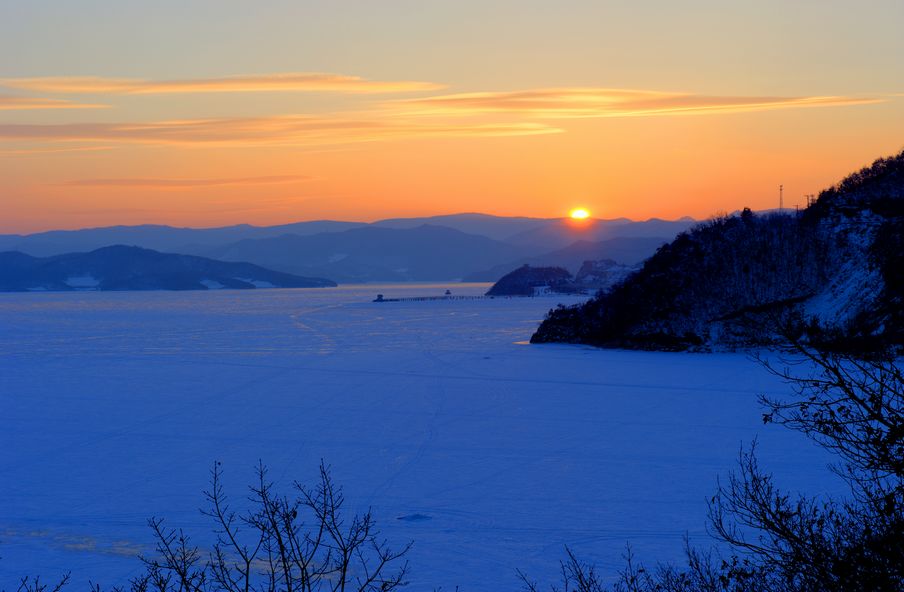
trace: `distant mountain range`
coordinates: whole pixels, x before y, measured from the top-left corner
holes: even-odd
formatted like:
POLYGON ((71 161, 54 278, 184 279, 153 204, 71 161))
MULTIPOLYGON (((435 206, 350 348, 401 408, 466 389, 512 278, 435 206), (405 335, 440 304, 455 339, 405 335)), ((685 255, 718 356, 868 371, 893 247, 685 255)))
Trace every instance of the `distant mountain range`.
POLYGON ((161 253, 152 250, 127 246, 109 246, 86 253, 73 253, 40 258, 15 251, 0 252, 0 291, 137 290, 188 290, 319 287, 336 286, 334 282, 320 278, 303 277, 268 270, 254 264, 225 262, 194 256, 161 253))
POLYGON ((369 226, 336 233, 324 233, 307 236, 287 235, 266 239, 249 239, 212 251, 213 256, 222 260, 253 261, 264 266, 299 274, 326 275, 343 282, 397 281, 439 281, 461 278, 476 268, 513 260, 523 253, 525 249, 479 235, 466 233, 442 226, 421 225, 413 228, 397 229, 369 226))
POLYGON ((656 248, 696 222, 689 218, 673 221, 653 219, 636 223, 627 219, 575 221, 557 218, 502 217, 468 213, 430 217, 390 219, 369 223, 322 220, 266 227, 245 225, 200 229, 152 225, 124 226, 45 232, 28 235, 0 235, 0 251, 16 251, 39 258, 75 252, 86 252, 113 245, 129 245, 171 253, 200 256, 222 261, 247 262, 285 273, 328 278, 340 282, 419 281, 494 281, 522 264, 562 266, 574 273, 585 260, 609 259, 632 265, 652 255, 656 248))
POLYGON ((777 212, 757 215, 749 210, 705 222, 661 248, 622 283, 579 306, 553 310, 532 338, 533 342, 575 342, 606 346, 661 349, 744 347, 781 342, 790 335, 838 349, 861 350, 904 345, 904 151, 853 174, 821 193, 815 204, 800 212, 777 212))
POLYGON ((72 230, 58 230, 25 235, 0 235, 0 251, 16 250, 38 257, 50 256, 71 252, 82 252, 119 244, 142 247, 161 251, 193 254, 210 248, 248 239, 267 238, 289 234, 296 235, 306 235, 324 232, 334 232, 362 226, 358 223, 330 221, 312 221, 277 226, 259 227, 244 224, 217 228, 180 228, 162 225, 117 226, 72 230))

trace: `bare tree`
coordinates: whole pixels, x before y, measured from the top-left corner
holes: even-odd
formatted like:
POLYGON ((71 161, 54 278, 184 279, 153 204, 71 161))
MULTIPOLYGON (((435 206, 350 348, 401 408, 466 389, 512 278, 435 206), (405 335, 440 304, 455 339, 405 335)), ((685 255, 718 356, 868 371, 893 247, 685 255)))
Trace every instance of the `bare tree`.
POLYGON ((904 479, 904 375, 894 352, 881 352, 860 356, 814 348, 792 338, 784 355, 776 362, 766 359, 761 360, 765 367, 791 385, 796 395, 792 400, 784 401, 765 397, 761 400, 768 410, 764 417, 764 421, 777 423, 801 432, 840 457, 846 464, 839 469, 847 477, 900 488, 904 479))
POLYGON ((205 555, 182 531, 166 527, 162 519, 152 518, 149 523, 156 541, 156 551, 152 557, 142 557, 147 573, 132 581, 131 592, 347 592, 387 592, 405 585, 408 565, 404 558, 410 548, 411 542, 394 551, 380 536, 371 511, 348 517, 344 510, 345 500, 340 488, 334 484, 328 467, 321 463, 317 485, 311 488, 294 482, 294 497, 279 495, 268 478, 266 466, 258 465, 255 484, 250 488, 249 507, 243 514, 234 510, 224 490, 220 463, 215 463, 211 471, 211 488, 203 493, 208 504, 201 512, 213 520, 217 539, 211 551, 205 555))
POLYGON ((754 447, 741 454, 738 471, 720 486, 710 505, 710 522, 714 535, 739 552, 756 559, 757 565, 779 575, 793 590, 904 590, 904 375, 893 351, 857 355, 818 348, 789 337, 785 351, 776 360, 762 359, 764 366, 791 385, 795 395, 786 401, 763 396, 764 420, 799 431, 841 459, 833 469, 849 484, 851 497, 841 501, 790 494, 779 489, 757 462, 754 447))
MULTIPOLYGON (((755 443, 741 452, 737 470, 724 482, 720 482, 709 504, 709 525, 721 551, 700 552, 687 546, 687 567, 661 566, 649 572, 628 556, 625 570, 605 587, 592 566, 579 561, 569 549, 562 565, 561 584, 549 588, 554 591, 599 592, 606 589, 615 592, 848 592, 852 591, 897 592, 904 590, 904 378, 898 357, 892 352, 853 355, 810 345, 786 332, 786 347, 776 359, 760 359, 767 369, 791 384, 793 396, 786 400, 763 397, 764 419, 803 433, 841 460, 833 469, 849 484, 851 495, 843 501, 783 492, 757 461, 755 443)), ((538 592, 538 585, 522 576, 525 591, 538 592)))
POLYGON ((32 578, 27 576, 22 578, 19 582, 17 592, 60 592, 66 586, 71 576, 67 573, 54 583, 49 584, 42 582, 40 576, 32 578))
MULTIPOLYGON (((565 560, 560 561, 560 572, 562 582, 560 586, 554 585, 550 587, 551 592, 604 592, 605 588, 598 577, 595 567, 581 562, 570 548, 566 547, 565 551, 567 556, 565 560)), ((522 583, 523 590, 527 592, 540 592, 541 588, 536 581, 532 580, 522 571, 518 570, 517 574, 522 583)))

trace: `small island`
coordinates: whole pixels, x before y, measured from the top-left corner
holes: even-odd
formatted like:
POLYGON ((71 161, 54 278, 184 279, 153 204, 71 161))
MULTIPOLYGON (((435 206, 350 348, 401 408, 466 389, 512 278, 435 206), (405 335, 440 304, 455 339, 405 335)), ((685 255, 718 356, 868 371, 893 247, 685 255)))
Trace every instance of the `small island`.
POLYGON ((505 275, 499 280, 486 292, 486 296, 533 296, 543 292, 572 293, 581 292, 575 287, 571 273, 560 267, 532 267, 528 265, 523 266, 505 275))

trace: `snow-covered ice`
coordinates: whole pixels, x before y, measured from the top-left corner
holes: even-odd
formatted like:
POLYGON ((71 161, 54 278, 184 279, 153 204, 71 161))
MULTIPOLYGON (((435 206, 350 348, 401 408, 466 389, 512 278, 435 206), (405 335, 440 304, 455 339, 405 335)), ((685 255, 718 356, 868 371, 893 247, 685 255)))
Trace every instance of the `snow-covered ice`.
POLYGON ((77 276, 71 276, 67 278, 65 283, 71 287, 77 289, 93 289, 98 287, 101 282, 89 274, 85 275, 77 276))
POLYGON ((393 297, 482 293, 486 285, 362 286, 330 289, 182 292, 1 294, 0 304, 0 588, 14 588, 17 575, 40 573, 47 579, 71 568, 75 587, 82 589, 90 578, 108 587, 138 572, 135 552, 151 548, 145 518, 159 516, 194 533, 207 533, 207 520, 198 513, 211 462, 221 459, 233 499, 242 498, 258 458, 267 463, 278 483, 312 479, 323 457, 355 507, 372 506, 386 537, 400 544, 411 539, 412 589, 514 590, 519 566, 538 579, 552 578, 565 543, 605 567, 618 568, 626 541, 642 559, 679 559, 684 533, 703 541, 705 504, 718 476, 731 468, 741 444, 759 436, 762 460, 786 486, 817 492, 840 488, 825 467, 827 456, 798 434, 762 423, 756 395, 784 393, 787 388, 742 354, 673 354, 599 350, 577 346, 524 344, 548 308, 565 297, 372 303, 377 292, 393 297))

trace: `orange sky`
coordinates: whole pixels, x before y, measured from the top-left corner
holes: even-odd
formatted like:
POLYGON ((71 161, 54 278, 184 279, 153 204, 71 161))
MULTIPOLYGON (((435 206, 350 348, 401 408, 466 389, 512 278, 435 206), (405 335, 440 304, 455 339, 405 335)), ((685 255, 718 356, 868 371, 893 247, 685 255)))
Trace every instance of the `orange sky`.
POLYGON ((878 157, 904 149, 904 100, 900 67, 904 44, 895 29, 904 19, 902 2, 875 1, 858 9, 845 2, 743 3, 687 2, 680 11, 668 2, 562 2, 554 9, 544 2, 273 2, 265 11, 227 0, 186 3, 166 0, 152 7, 94 0, 71 7, 40 0, 8 6, 0 23, 0 52, 23 57, 0 68, 0 233, 138 223, 210 226, 236 223, 273 224, 320 218, 355 220, 474 211, 503 215, 560 216, 581 205, 598 217, 705 217, 723 210, 776 207, 780 183, 791 206, 878 157))

